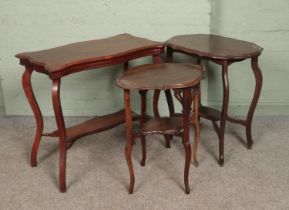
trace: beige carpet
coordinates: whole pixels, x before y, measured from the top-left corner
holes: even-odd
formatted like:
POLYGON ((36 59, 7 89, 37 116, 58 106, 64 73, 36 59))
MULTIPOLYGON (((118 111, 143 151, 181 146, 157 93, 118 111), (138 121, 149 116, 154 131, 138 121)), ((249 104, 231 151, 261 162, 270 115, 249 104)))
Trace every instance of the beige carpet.
MULTIPOLYGON (((32 169, 29 164, 30 153, 34 132, 34 119, 30 117, 0 117, 0 209, 103 209, 146 210, 163 209, 168 210, 201 209, 289 209, 289 117, 259 117, 254 120, 253 133, 254 141, 253 150, 247 150, 244 146, 245 129, 241 126, 229 124, 226 134, 225 151, 225 166, 220 168, 216 161, 218 153, 218 142, 210 121, 202 120, 201 142, 199 146, 199 159, 200 165, 197 169, 192 164, 189 178, 192 194, 186 195, 183 188, 183 176, 184 156, 182 144, 177 138, 173 140, 171 149, 165 149, 163 138, 156 136, 148 137, 147 144, 148 155, 146 167, 142 168, 139 164, 140 156, 140 144, 139 140, 134 148, 133 158, 136 180, 135 191, 133 195, 128 194, 127 189, 129 181, 127 165, 124 156, 125 137, 123 125, 108 131, 82 138, 68 151, 67 170, 67 193, 63 194, 58 192, 58 147, 57 140, 52 138, 44 138, 40 146, 38 167, 32 169)), ((55 127, 53 118, 45 118, 47 132, 55 127)), ((67 124, 73 124, 86 118, 72 117, 66 119, 67 124)), ((191 134, 193 137, 193 128, 191 134)))

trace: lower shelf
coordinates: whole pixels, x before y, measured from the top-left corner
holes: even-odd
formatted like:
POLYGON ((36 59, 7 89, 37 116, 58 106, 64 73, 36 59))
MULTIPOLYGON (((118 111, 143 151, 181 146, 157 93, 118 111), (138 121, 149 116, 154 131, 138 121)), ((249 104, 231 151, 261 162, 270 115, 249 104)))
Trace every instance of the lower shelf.
POLYGON ((219 121, 221 118, 221 112, 215 109, 209 107, 203 106, 202 105, 199 109, 199 113, 200 117, 201 117, 211 120, 215 121, 219 121))
POLYGON ((176 117, 165 117, 157 119, 152 119, 148 120, 143 126, 142 125, 141 132, 143 135, 154 134, 169 135, 176 134, 180 133, 183 127, 183 118, 179 116, 174 116, 176 117))
MULTIPOLYGON (((71 147, 74 142, 78 139, 85 136, 103 131, 117 126, 125 122, 125 112, 124 110, 120 110, 120 111, 107 115, 93 118, 89 120, 79 124, 73 126, 68 128, 66 128, 66 134, 67 140, 66 138, 68 148, 71 147)), ((50 134, 44 134, 47 136, 58 136, 58 131, 55 131, 50 134)), ((140 116, 134 113, 133 114, 133 120, 136 120, 140 118, 140 116)))

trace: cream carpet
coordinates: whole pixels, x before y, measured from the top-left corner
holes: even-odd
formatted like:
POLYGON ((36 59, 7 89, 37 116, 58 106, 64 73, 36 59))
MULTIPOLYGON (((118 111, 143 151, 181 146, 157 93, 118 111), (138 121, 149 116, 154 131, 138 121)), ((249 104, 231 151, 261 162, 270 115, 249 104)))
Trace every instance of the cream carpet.
MULTIPOLYGON (((147 138, 147 163, 144 168, 139 165, 141 155, 139 140, 134 148, 133 158, 136 180, 134 195, 129 195, 127 189, 129 181, 128 170, 124 156, 125 138, 123 125, 101 133, 82 138, 68 151, 67 168, 67 193, 58 193, 58 144, 56 139, 44 137, 41 143, 38 158, 38 164, 37 168, 31 168, 29 163, 35 123, 33 117, 0 117, 0 209, 94 209, 155 210, 162 209, 166 210, 215 209, 289 209, 289 117, 256 117, 253 124, 253 134, 254 144, 252 150, 247 150, 244 145, 245 129, 238 125, 228 124, 225 138, 225 167, 219 167, 216 160, 218 153, 218 144, 217 137, 210 122, 202 119, 201 141, 199 148, 199 167, 191 166, 189 179, 192 192, 188 196, 184 192, 183 178, 184 154, 181 142, 178 138, 174 139, 169 150, 164 147, 164 139, 159 136, 151 136, 147 138)), ((54 118, 45 118, 45 130, 49 131, 55 128, 54 118)), ((82 117, 66 117, 67 124, 73 124, 86 119, 82 117)), ((191 134, 193 138, 193 128, 191 134)))

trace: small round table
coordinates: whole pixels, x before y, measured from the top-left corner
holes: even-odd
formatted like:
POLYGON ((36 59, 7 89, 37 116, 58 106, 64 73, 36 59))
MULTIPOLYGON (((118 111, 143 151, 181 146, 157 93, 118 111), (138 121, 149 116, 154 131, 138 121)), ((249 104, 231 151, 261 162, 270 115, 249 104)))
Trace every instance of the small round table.
POLYGON ((223 97, 222 112, 209 107, 202 106, 200 105, 200 116, 212 120, 214 127, 217 132, 219 139, 219 164, 222 166, 224 162, 224 137, 226 121, 228 121, 242 125, 246 127, 247 148, 250 149, 253 143, 251 131, 253 115, 260 95, 262 84, 262 74, 258 64, 258 58, 264 49, 253 43, 235 39, 215 35, 201 34, 192 34, 188 35, 179 35, 172 38, 166 42, 167 50, 167 61, 172 63, 173 57, 173 52, 178 52, 193 56, 198 58, 198 64, 200 64, 202 59, 206 59, 222 66, 223 97), (246 120, 233 118, 228 115, 229 94, 229 90, 228 67, 233 63, 242 61, 247 59, 251 59, 251 65, 256 81, 254 95, 247 115, 246 120), (217 125, 216 121, 220 121, 220 126, 217 125))
POLYGON ((133 68, 123 74, 124 75, 117 80, 117 85, 123 89, 124 89, 125 113, 126 117, 126 133, 127 143, 125 149, 125 154, 129 170, 130 178, 129 194, 133 192, 135 180, 133 166, 131 158, 132 148, 136 136, 141 137, 142 153, 142 158, 141 165, 144 166, 146 158, 146 147, 145 136, 150 134, 171 135, 181 136, 185 151, 185 166, 184 175, 185 191, 188 195, 190 191, 188 177, 191 159, 191 149, 189 137, 190 117, 192 103, 194 100, 194 114, 192 118, 195 128, 195 137, 193 145, 193 156, 194 162, 197 166, 197 148, 199 140, 200 130, 198 119, 199 95, 200 82, 203 78, 203 74, 202 67, 198 65, 186 64, 149 64, 133 68), (148 90, 168 90, 172 88, 175 92, 178 100, 180 100, 183 106, 183 112, 180 116, 162 117, 146 120, 149 118, 146 114, 146 94, 148 90), (139 133, 135 133, 132 128, 132 114, 130 102, 130 90, 138 90, 141 96, 141 106, 140 129, 139 133))

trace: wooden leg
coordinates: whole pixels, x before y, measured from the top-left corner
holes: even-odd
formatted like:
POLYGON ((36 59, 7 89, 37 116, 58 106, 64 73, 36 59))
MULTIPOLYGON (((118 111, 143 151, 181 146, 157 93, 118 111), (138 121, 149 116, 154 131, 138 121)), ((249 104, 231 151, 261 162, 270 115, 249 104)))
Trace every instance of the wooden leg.
POLYGON ((185 88, 183 94, 184 101, 183 106, 183 143, 185 151, 185 161, 184 178, 185 190, 186 194, 190 194, 190 190, 188 178, 190 166, 191 158, 191 149, 189 135, 190 124, 190 120, 191 100, 191 88, 185 88))
POLYGON ((194 123, 195 133, 193 147, 193 158, 194 162, 193 162, 195 166, 198 166, 198 157, 197 153, 200 136, 200 131, 199 114, 199 103, 200 97, 199 99, 200 93, 200 84, 198 84, 195 88, 194 101, 194 123))
POLYGON ((166 56, 166 62, 168 63, 172 63, 173 61, 173 49, 169 47, 167 47, 166 56))
MULTIPOLYGON (((175 115, 175 111, 174 107, 173 98, 171 92, 171 90, 169 89, 167 90, 165 90, 165 94, 169 110, 170 116, 171 117, 173 117, 175 115)), ((166 148, 170 148, 171 147, 170 143, 172 139, 172 135, 166 135, 164 136, 165 138, 166 144, 166 148)))
POLYGON ((44 126, 42 114, 35 97, 31 83, 31 77, 33 70, 27 67, 22 77, 22 83, 25 94, 32 109, 36 122, 36 126, 37 126, 31 153, 31 166, 33 167, 37 166, 37 155, 41 138, 43 133, 43 128, 44 126))
POLYGON ((170 143, 170 142, 172 139, 172 135, 164 135, 165 139, 165 142, 166 148, 171 148, 170 143))
MULTIPOLYGON (((160 115, 158 109, 158 105, 160 93, 160 90, 156 90, 154 91, 153 102, 153 110, 155 118, 160 118, 160 115)), ((174 116, 175 112, 173 101, 173 98, 170 90, 165 90, 165 94, 169 110, 170 114, 170 116, 174 116)), ((172 138, 171 134, 166 136, 164 136, 166 144, 166 148, 170 148, 170 142, 172 138)), ((158 55, 154 55, 153 57, 154 63, 161 63, 163 62, 160 56, 158 55)), ((167 54, 167 61, 170 60, 171 63, 173 54, 171 53, 173 53, 171 49, 168 49, 167 54)))
MULTIPOLYGON (((139 92, 141 95, 141 114, 140 123, 140 127, 142 127, 145 121, 146 117, 146 98, 147 90, 142 90, 144 91, 139 91, 139 92)), ((145 135, 141 135, 141 139, 142 155, 141 166, 145 166, 146 156, 146 142, 145 135)))
POLYGON ((125 154, 129 170, 130 177, 130 181, 129 192, 131 195, 133 192, 135 180, 133 166, 131 157, 132 151, 132 141, 133 137, 132 128, 132 117, 130 101, 130 91, 128 90, 124 90, 125 111, 126 121, 126 133, 127 143, 125 149, 125 154))
POLYGON ((247 148, 250 150, 253 144, 252 135, 251 133, 252 121, 255 109, 257 105, 258 100, 260 96, 262 85, 263 80, 261 71, 258 65, 258 57, 253 57, 251 60, 251 64, 253 72, 255 77, 255 82, 256 80, 254 95, 250 106, 249 111, 247 115, 246 133, 247 141, 247 148))
MULTIPOLYGON (((199 89, 198 93, 199 97, 198 96, 199 100, 198 98, 199 102, 199 107, 202 107, 201 96, 201 84, 199 84, 199 89)), ((198 57, 196 61, 197 64, 200 65, 202 64, 202 60, 201 57, 198 57)), ((200 117, 198 114, 198 120, 200 123, 200 117)))
POLYGON ((160 118, 160 115, 158 109, 158 103, 160 94, 160 90, 156 90, 154 91, 153 100, 153 109, 154 117, 156 118, 160 118))
POLYGON ((224 139, 225 129, 227 118, 228 107, 229 99, 229 90, 228 71, 228 61, 225 60, 223 64, 222 65, 222 72, 223 90, 223 103, 221 117, 220 125, 219 144, 219 165, 222 166, 223 166, 224 162, 224 139))
POLYGON ((62 111, 60 96, 60 89, 61 79, 59 78, 57 79, 53 79, 52 92, 52 99, 55 116, 56 121, 58 129, 59 141, 59 181, 60 191, 62 192, 66 192, 66 150, 67 152, 66 143, 66 133, 65 124, 62 111))

